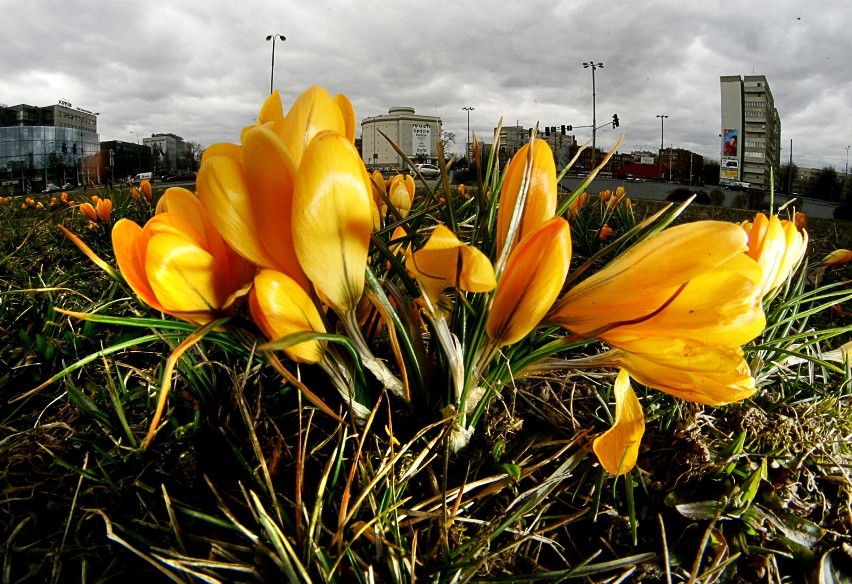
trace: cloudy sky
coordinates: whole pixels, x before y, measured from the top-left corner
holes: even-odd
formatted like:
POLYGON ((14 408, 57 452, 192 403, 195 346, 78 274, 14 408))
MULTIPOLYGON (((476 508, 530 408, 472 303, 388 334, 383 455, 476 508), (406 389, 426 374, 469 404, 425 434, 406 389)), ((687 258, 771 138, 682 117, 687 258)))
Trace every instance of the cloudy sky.
MULTIPOLYGON (((50 105, 62 100, 99 114, 100 140, 134 140, 158 132, 172 132, 202 144, 238 140, 240 128, 252 123, 269 90, 272 46, 264 37, 277 32, 287 38, 275 44, 275 87, 281 90, 285 109, 302 90, 316 83, 351 98, 359 119, 384 114, 392 106, 412 106, 420 114, 441 116, 445 130, 456 134, 456 151, 463 152, 467 126, 466 106, 475 108, 470 114, 470 129, 488 142, 500 117, 507 125, 590 125, 592 112, 592 72, 581 65, 585 60, 605 63, 596 73, 598 124, 618 114, 622 127, 598 131, 598 146, 609 146, 622 130, 626 135, 621 150, 659 149, 661 133, 659 114, 665 114, 665 146, 687 148, 718 160, 720 124, 719 75, 766 75, 782 122, 782 160, 788 161, 792 138, 794 163, 807 167, 831 166, 843 173, 852 139, 852 9, 846 0, 656 0, 419 0, 0 0, 3 27, 0 36, 0 104, 50 105)), ((580 142, 591 138, 588 128, 575 131, 580 142)))

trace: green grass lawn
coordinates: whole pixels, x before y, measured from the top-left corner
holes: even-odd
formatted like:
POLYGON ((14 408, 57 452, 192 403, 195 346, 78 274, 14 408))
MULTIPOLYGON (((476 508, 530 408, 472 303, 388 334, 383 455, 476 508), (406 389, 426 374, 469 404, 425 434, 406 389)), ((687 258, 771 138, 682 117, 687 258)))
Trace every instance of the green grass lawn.
MULTIPOLYGON (((834 248, 852 249, 852 224, 829 220, 808 220, 810 273, 793 277, 810 297, 789 304, 782 295, 767 311, 774 332, 746 351, 759 372, 757 393, 743 402, 721 407, 700 406, 636 385, 647 423, 636 469, 618 478, 604 472, 590 451, 592 439, 611 426, 613 370, 542 372, 511 383, 491 405, 467 448, 451 453, 437 403, 411 409, 383 392, 364 428, 340 422, 322 411, 257 353, 257 343, 220 327, 180 351, 165 416, 150 448, 140 448, 149 429, 168 359, 195 328, 152 311, 83 255, 56 226, 61 224, 80 236, 99 256, 114 266, 109 224, 90 225, 77 209, 39 196, 45 209, 22 208, 20 199, 0 205, 0 547, 3 582, 118 581, 140 573, 149 581, 396 582, 544 582, 796 582, 833 571, 852 578, 852 477, 852 385, 847 367, 820 357, 852 340, 851 264, 815 271, 812 267, 834 248), (97 314, 96 320, 82 320, 69 312, 97 314)), ((124 216, 142 223, 153 214, 153 205, 124 191, 98 192, 114 201, 113 221, 124 216)), ((574 226, 575 265, 598 251, 599 215, 574 226)), ((753 211, 693 205, 676 222, 712 219, 737 223, 754 217, 753 211)), ((289 368, 340 415, 347 414, 316 366, 289 368)), ((663 203, 633 202, 634 220, 653 214, 663 203)))

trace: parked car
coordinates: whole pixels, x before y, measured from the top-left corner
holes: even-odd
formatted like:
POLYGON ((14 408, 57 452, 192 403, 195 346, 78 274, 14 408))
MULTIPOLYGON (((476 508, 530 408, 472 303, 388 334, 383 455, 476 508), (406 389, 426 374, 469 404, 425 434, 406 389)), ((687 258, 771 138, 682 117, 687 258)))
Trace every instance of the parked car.
POLYGON ((191 181, 197 180, 196 179, 197 172, 183 171, 179 171, 167 176, 162 177, 163 182, 191 181))
POLYGON ((71 190, 77 188, 77 185, 74 184, 69 182, 62 185, 61 190, 66 191, 71 190))
MULTIPOLYGON (((434 178, 440 176, 441 172, 437 166, 430 164, 416 164, 415 166, 416 168, 424 178, 434 178)), ((416 175, 414 168, 410 172, 411 175, 416 175)))
POLYGON ((49 183, 46 188, 41 192, 44 194, 52 193, 54 192, 58 192, 62 190, 63 189, 53 183, 49 183))

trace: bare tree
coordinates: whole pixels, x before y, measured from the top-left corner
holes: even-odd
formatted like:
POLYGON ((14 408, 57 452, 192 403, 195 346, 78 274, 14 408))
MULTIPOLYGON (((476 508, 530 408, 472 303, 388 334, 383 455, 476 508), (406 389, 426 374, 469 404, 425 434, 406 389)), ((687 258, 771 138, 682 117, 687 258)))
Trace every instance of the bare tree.
POLYGON ((197 170, 200 165, 201 156, 204 150, 204 147, 201 143, 193 141, 186 141, 187 148, 188 166, 189 170, 197 170))

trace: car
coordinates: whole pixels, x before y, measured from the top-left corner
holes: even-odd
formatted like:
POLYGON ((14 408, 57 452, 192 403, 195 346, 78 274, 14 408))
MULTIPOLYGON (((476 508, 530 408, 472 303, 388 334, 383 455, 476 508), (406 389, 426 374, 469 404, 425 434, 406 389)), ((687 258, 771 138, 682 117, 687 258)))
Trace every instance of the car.
MULTIPOLYGON (((436 166, 431 164, 416 164, 415 167, 420 173, 424 178, 434 178, 439 177, 441 173, 440 169, 436 166)), ((411 175, 415 175, 417 174, 413 168, 410 172, 411 175)))
POLYGON ((48 193, 58 192, 62 190, 63 189, 53 183, 49 183, 46 188, 41 192, 44 194, 50 194, 48 193))
POLYGON ((77 188, 77 185, 74 184, 69 182, 62 185, 61 190, 66 191, 71 190, 77 188))
POLYGON ((173 174, 166 176, 162 178, 163 182, 193 181, 196 180, 196 173, 187 171, 180 171, 173 174))

